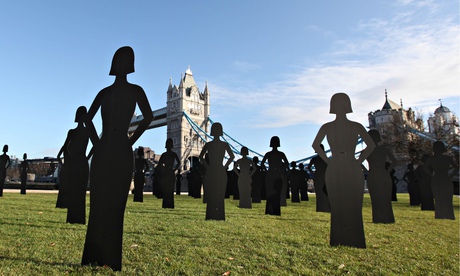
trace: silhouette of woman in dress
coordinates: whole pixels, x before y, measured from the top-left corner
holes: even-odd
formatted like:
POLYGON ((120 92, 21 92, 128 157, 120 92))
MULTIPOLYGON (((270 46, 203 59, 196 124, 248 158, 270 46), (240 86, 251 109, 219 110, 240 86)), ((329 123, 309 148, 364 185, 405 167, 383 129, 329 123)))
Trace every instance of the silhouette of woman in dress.
POLYGON ((406 181, 410 200, 410 205, 412 206, 416 206, 420 205, 421 201, 420 196, 420 190, 419 183, 416 179, 416 175, 414 167, 415 166, 411 163, 407 165, 407 170, 403 177, 403 180, 406 181))
POLYGON ((134 197, 133 201, 136 202, 143 202, 143 193, 145 181, 145 173, 149 170, 149 166, 147 162, 144 158, 144 148, 142 147, 138 147, 138 151, 137 152, 138 158, 136 158, 135 163, 134 184, 134 197))
POLYGON ((272 147, 272 151, 266 153, 263 158, 261 162, 262 166, 265 166, 265 162, 268 161, 269 168, 268 168, 265 179, 266 183, 266 197, 267 195, 265 214, 281 216, 281 196, 286 197, 285 193, 282 193, 282 188, 284 180, 284 175, 289 164, 288 160, 283 152, 279 151, 277 147, 280 147, 280 140, 278 136, 273 136, 270 141, 270 147, 272 147))
POLYGON ((362 209, 364 185, 364 176, 361 168, 361 164, 369 155, 376 146, 369 135, 361 124, 348 120, 346 113, 352 113, 351 103, 349 97, 344 93, 337 93, 332 96, 330 106, 330 113, 337 115, 334 121, 324 124, 320 129, 312 145, 317 154, 328 164, 325 177, 331 210, 331 225, 330 246, 342 245, 362 248, 366 248, 362 215, 362 209), (361 153, 357 161, 355 157, 355 149, 360 136, 368 146, 361 153), (326 136, 332 155, 331 159, 327 158, 325 151, 321 149, 320 144, 326 136))
POLYGON ((392 180, 390 174, 396 163, 396 159, 388 149, 380 145, 381 139, 379 132, 376 130, 369 130, 369 134, 376 145, 376 147, 367 159, 369 166, 369 172, 367 178, 367 183, 372 203, 372 215, 374 223, 394 223, 395 221, 392 206, 392 180), (388 167, 385 166, 387 158, 391 160, 388 167))
POLYGON ((3 153, 4 154, 0 155, 0 196, 4 195, 3 194, 4 184, 6 176, 6 171, 7 169, 10 165, 10 159, 8 155, 6 154, 8 151, 8 145, 4 145, 3 149, 3 153))
POLYGON ((206 220, 225 220, 225 193, 227 182, 227 176, 226 169, 234 159, 234 155, 229 146, 226 142, 220 140, 219 137, 223 135, 223 129, 221 124, 216 122, 212 124, 210 136, 213 136, 213 140, 205 144, 199 156, 200 161, 206 170, 203 179, 204 195, 207 204, 206 209, 206 220), (229 156, 224 166, 222 163, 227 152, 229 156))
MULTIPOLYGON (((325 176, 327 167, 327 163, 318 155, 313 157, 310 162, 308 166, 308 170, 314 174, 314 187, 316 195, 316 212, 330 212, 330 205, 327 193, 327 190, 325 180, 325 176), (311 170, 314 165, 315 170, 314 172, 311 170)), ((323 144, 319 144, 321 148, 324 152, 324 148, 323 144)))
POLYGON ((248 147, 242 147, 241 152, 242 158, 236 161, 234 165, 234 172, 237 174, 238 178, 239 203, 239 208, 252 208, 251 195, 252 188, 251 186, 252 180, 252 176, 256 171, 256 166, 252 160, 248 159, 247 155, 248 155, 248 147))
POLYGON ((26 194, 27 182, 27 174, 29 170, 29 163, 27 159, 27 155, 28 154, 24 153, 23 158, 23 160, 20 165, 20 170, 21 174, 20 175, 21 181, 20 190, 20 194, 26 194))
POLYGON ((444 143, 440 141, 435 141, 433 145, 434 156, 427 159, 424 165, 424 170, 431 175, 431 185, 434 197, 435 217, 437 219, 448 219, 455 220, 452 201, 453 195, 453 187, 452 178, 455 173, 458 172, 458 166, 451 157, 444 155, 446 149, 444 143), (449 169, 453 169, 451 174, 449 174, 449 169))
POLYGON ((77 110, 75 120, 78 124, 76 128, 69 130, 67 137, 62 147, 57 156, 58 160, 62 165, 61 167, 59 191, 56 207, 64 208, 68 208, 67 218, 67 222, 74 223, 85 224, 86 220, 86 190, 88 182, 89 169, 88 158, 86 155, 86 151, 89 140, 89 134, 87 128, 83 125, 87 114, 87 110, 85 106, 80 106, 77 110), (61 162, 61 154, 64 154, 64 165, 61 162))
POLYGON ((127 74, 134 72, 134 53, 131 47, 122 47, 115 52, 113 59, 110 74, 115 76, 115 80, 112 85, 100 91, 94 100, 88 112, 86 121, 94 151, 90 171, 90 212, 85 244, 82 260, 82 265, 91 264, 102 266, 106 265, 116 271, 121 269, 123 225, 125 209, 133 171, 133 157, 132 146, 146 129, 153 119, 152 111, 146 95, 142 88, 127 81, 127 74), (132 116, 135 111, 136 103, 142 113, 143 118, 131 137, 128 137, 128 130, 132 116), (102 125, 102 136, 99 138, 92 120, 99 109, 101 109, 102 125))
POLYGON ((165 147, 168 150, 162 154, 158 163, 157 170, 158 168, 158 176, 161 188, 162 188, 163 196, 162 208, 174 208, 174 192, 175 180, 176 178, 175 173, 178 169, 180 165, 180 161, 177 154, 172 151, 173 145, 173 141, 170 137, 169 139, 167 139, 165 147))
POLYGON ((434 203, 434 198, 431 185, 431 172, 424 169, 424 165, 430 156, 431 155, 425 154, 421 158, 421 162, 419 166, 415 170, 416 179, 419 183, 421 204, 421 210, 426 210, 428 211, 435 210, 434 203))

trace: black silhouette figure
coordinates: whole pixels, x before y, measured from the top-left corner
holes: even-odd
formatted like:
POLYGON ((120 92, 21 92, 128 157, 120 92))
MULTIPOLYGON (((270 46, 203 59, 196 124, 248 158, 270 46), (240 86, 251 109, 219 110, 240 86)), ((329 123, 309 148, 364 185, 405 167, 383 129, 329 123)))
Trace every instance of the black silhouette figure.
POLYGON ((70 171, 70 163, 71 155, 68 148, 70 142, 71 136, 70 138, 71 131, 69 130, 67 137, 63 145, 57 155, 58 161, 60 165, 59 176, 58 193, 56 203, 56 208, 68 208, 68 201, 71 196, 69 195, 70 193, 69 189, 71 180, 70 171), (61 155, 65 156, 64 157, 64 164, 62 161, 61 155))
POLYGON ((431 185, 434 197, 435 209, 435 219, 448 219, 455 220, 452 201, 453 197, 453 187, 452 178, 457 171, 458 173, 458 166, 452 158, 444 154, 446 150, 444 143, 440 141, 433 142, 433 149, 434 155, 426 160, 424 166, 424 170, 431 175, 431 185), (451 173, 449 175, 449 170, 453 169, 451 173))
POLYGON ((413 206, 417 206, 421 204, 420 191, 419 182, 417 181, 414 167, 415 166, 411 163, 407 165, 407 170, 403 176, 403 180, 406 181, 410 200, 410 205, 413 206))
POLYGON ((180 195, 181 193, 181 189, 183 177, 180 170, 179 170, 176 176, 176 195, 180 195))
POLYGON ((88 182, 89 169, 88 158, 86 155, 86 151, 89 140, 89 134, 87 128, 83 125, 87 114, 87 108, 81 105, 77 110, 75 120, 78 124, 76 128, 69 130, 67 137, 57 156, 61 166, 59 192, 56 207, 62 208, 63 207, 68 208, 67 217, 67 222, 70 223, 86 224, 86 190, 88 182), (61 163, 61 154, 64 154, 64 164, 61 163))
POLYGON ((305 171, 304 165, 305 164, 301 163, 297 166, 299 166, 299 171, 303 173, 304 175, 304 181, 301 183, 300 188, 300 200, 303 201, 309 201, 308 190, 308 181, 310 178, 310 176, 307 171, 305 171))
POLYGON ((29 170, 29 163, 27 159, 27 155, 28 154, 24 153, 23 158, 23 160, 20 165, 20 175, 21 181, 20 190, 20 194, 26 194, 27 182, 27 174, 29 170))
POLYGON ((172 151, 173 145, 173 141, 170 137, 166 142, 165 147, 168 150, 162 154, 158 163, 158 176, 163 195, 162 208, 174 208, 174 190, 175 182, 176 178, 175 173, 178 169, 180 165, 180 161, 177 154, 172 151))
POLYGON ((163 198, 162 188, 159 179, 159 172, 158 174, 159 167, 157 166, 155 166, 150 176, 152 180, 152 193, 156 198, 161 199, 163 198))
POLYGON ((265 192, 265 189, 262 188, 265 187, 265 172, 262 166, 259 165, 259 160, 257 156, 253 157, 253 163, 254 163, 256 167, 254 174, 252 176, 252 189, 251 191, 252 203, 261 203, 262 196, 262 192, 265 192))
POLYGON ((396 173, 395 169, 388 170, 391 164, 390 162, 386 162, 385 165, 385 170, 386 168, 389 172, 392 184, 392 188, 391 199, 393 201, 397 201, 397 184, 399 181, 395 174, 396 173))
POLYGON ((134 196, 133 201, 136 202, 143 202, 143 193, 145 182, 145 175, 148 170, 149 170, 149 166, 147 160, 144 159, 144 148, 142 147, 138 147, 137 156, 138 156, 135 160, 134 184, 134 196))
POLYGON ((145 93, 142 88, 127 81, 127 74, 134 72, 134 53, 131 47, 122 47, 115 52, 113 59, 110 74, 115 76, 115 80, 112 85, 100 91, 94 100, 90 108, 85 122, 89 132, 94 151, 90 171, 90 212, 85 244, 82 259, 82 265, 92 264, 111 267, 115 272, 122 269, 122 244, 124 213, 133 173, 133 157, 132 146, 146 129, 153 119, 152 111, 145 93), (136 103, 144 117, 130 138, 127 134, 130 122, 136 108, 136 103), (102 135, 100 139, 92 121, 99 109, 101 109, 102 125, 102 135))
POLYGON ((267 171, 265 180, 266 188, 266 197, 267 195, 265 214, 281 216, 281 197, 284 197, 285 201, 285 195, 282 191, 283 182, 285 173, 289 163, 284 153, 278 150, 278 147, 280 147, 280 140, 278 136, 273 136, 270 141, 270 147, 272 147, 272 151, 266 153, 263 158, 261 162, 264 167, 267 160, 269 167, 267 171))
POLYGON ((369 134, 376 145, 376 147, 367 159, 369 166, 369 170, 367 180, 368 188, 372 203, 372 215, 374 223, 394 223, 395 221, 392 206, 392 180, 390 174, 396 163, 396 159, 388 149, 380 145, 381 139, 379 132, 376 130, 369 130, 369 134), (391 160, 387 169, 385 164, 387 158, 391 160))
POLYGON ((338 245, 342 245, 362 248, 366 247, 362 215, 362 209, 364 185, 364 176, 361 168, 361 164, 371 153, 375 146, 371 138, 362 125, 347 119, 346 114, 352 112, 351 102, 348 96, 344 93, 337 93, 332 96, 330 106, 330 113, 337 115, 334 121, 324 124, 320 129, 312 145, 314 149, 318 154, 328 165, 325 177, 331 210, 331 224, 330 245, 334 246, 338 245), (366 144, 366 149, 362 151, 358 159, 355 158, 355 147, 360 136, 366 144), (324 151, 320 147, 322 140, 326 137, 331 149, 332 156, 329 160, 324 151))
POLYGON ((193 198, 201 198, 202 178, 200 171, 201 164, 196 164, 196 162, 189 173, 188 173, 187 177, 189 186, 190 194, 193 198))
POLYGON ((290 179, 289 183, 291 190, 291 202, 296 203, 300 203, 300 187, 305 184, 306 184, 305 176, 304 172, 297 169, 297 165, 295 161, 291 161, 291 168, 289 171, 289 179, 290 179))
POLYGON ((227 143, 220 140, 219 137, 223 135, 223 129, 221 124, 216 122, 217 123, 212 124, 211 131, 211 136, 213 136, 213 140, 205 144, 199 156, 200 161, 206 170, 203 179, 204 196, 207 204, 206 209, 206 220, 225 220, 225 193, 227 182, 227 176, 226 169, 234 159, 234 155, 227 143), (227 152, 229 157, 224 166, 222 163, 227 152), (207 155, 207 160, 205 160, 205 155, 207 155))
MULTIPOLYGON (((327 167, 327 163, 318 155, 313 157, 310 162, 308 166, 308 170, 313 173, 314 179, 314 186, 316 197, 316 212, 330 212, 330 206, 325 180, 325 176, 327 167), (312 168, 314 166, 315 170, 313 172, 312 168)), ((324 152, 324 148, 323 144, 319 144, 321 148, 324 152)))
POLYGON ((8 145, 4 145, 3 149, 3 153, 4 154, 0 155, 0 196, 3 196, 4 182, 5 184, 6 175, 6 171, 7 169, 10 165, 10 159, 8 155, 6 154, 8 151, 8 145))
POLYGON ((422 156, 421 160, 421 164, 416 168, 415 172, 417 181, 419 182, 421 201, 421 210, 429 210, 427 211, 435 210, 434 202, 434 198, 431 185, 431 173, 426 172, 424 168, 424 164, 430 156, 426 154, 422 156))
POLYGON ((252 208, 251 196, 252 188, 252 177, 256 170, 256 166, 253 161, 250 160, 247 156, 249 153, 247 147, 242 147, 240 154, 242 155, 242 158, 238 160, 234 163, 234 171, 238 177, 239 204, 239 208, 252 208))

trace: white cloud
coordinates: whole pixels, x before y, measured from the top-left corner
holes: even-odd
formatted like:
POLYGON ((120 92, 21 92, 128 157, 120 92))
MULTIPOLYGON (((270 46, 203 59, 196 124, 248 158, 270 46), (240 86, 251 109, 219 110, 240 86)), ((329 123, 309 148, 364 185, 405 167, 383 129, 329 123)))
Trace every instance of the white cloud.
MULTIPOLYGON (((436 16, 428 16, 424 21, 416 20, 417 14, 401 11, 389 20, 375 19, 361 23, 356 29, 362 36, 358 39, 342 39, 335 42, 336 51, 329 54, 330 60, 325 60, 323 65, 306 67, 293 74, 287 75, 284 81, 266 84, 256 90, 246 91, 233 87, 230 92, 224 92, 223 97, 230 93, 239 99, 233 102, 236 108, 257 110, 258 118, 263 117, 267 123, 261 123, 259 119, 257 127, 278 127, 309 123, 320 124, 332 118, 328 113, 330 97, 337 92, 346 92, 351 98, 355 115, 350 116, 363 123, 367 122, 367 113, 382 107, 384 99, 384 90, 388 89, 390 99, 398 102, 401 97, 405 106, 422 109, 433 106, 439 98, 458 97, 460 85, 459 54, 459 37, 460 29, 456 20, 444 14, 436 16)), ((439 7, 431 1, 399 1, 406 5, 414 5, 430 13, 439 7)), ((229 91, 230 89, 219 87, 215 91, 229 91)), ((215 93, 215 99, 219 101, 219 94, 215 93)))

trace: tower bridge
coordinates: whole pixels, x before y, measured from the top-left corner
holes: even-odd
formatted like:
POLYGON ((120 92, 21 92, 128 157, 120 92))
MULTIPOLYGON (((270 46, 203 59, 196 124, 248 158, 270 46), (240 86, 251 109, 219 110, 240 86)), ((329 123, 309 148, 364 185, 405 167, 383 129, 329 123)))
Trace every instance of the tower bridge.
MULTIPOLYGON (((152 111, 154 117, 148 127, 150 129, 167 126, 167 139, 171 138, 173 141, 173 151, 177 153, 181 163, 181 167, 188 169, 193 166, 194 163, 198 161, 198 157, 205 143, 214 139, 210 135, 210 127, 214 122, 210 116, 210 93, 206 84, 203 92, 200 91, 195 82, 190 66, 181 77, 179 86, 173 85, 171 79, 167 91, 167 106, 156 110, 152 111)), ((241 149, 244 145, 231 136, 224 132, 222 138, 226 142, 227 142, 237 158, 240 154, 241 149)), ((143 118, 141 114, 140 116, 133 116, 130 123, 129 133, 133 133, 143 118)), ((247 146, 250 156, 257 156, 261 161, 264 156, 247 146)), ((294 162, 299 163, 308 163, 310 159, 317 155, 313 155, 294 162)), ((358 145, 364 142, 360 138, 358 145)), ((326 154, 331 152, 327 149, 326 154)))

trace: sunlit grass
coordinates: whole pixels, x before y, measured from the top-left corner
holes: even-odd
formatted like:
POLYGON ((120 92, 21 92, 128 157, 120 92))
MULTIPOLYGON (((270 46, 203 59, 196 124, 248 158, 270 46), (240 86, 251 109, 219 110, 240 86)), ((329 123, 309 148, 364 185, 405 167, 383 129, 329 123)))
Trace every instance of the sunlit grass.
MULTIPOLYGON (((182 195, 175 197, 175 209, 161 209, 161 200, 145 194, 143 203, 134 203, 130 194, 125 215, 122 272, 114 273, 108 268, 80 266, 86 230, 86 225, 74 225, 65 223, 67 210, 54 208, 57 194, 23 194, 5 193, 0 199, 0 275, 38 275, 89 274, 162 275, 221 275, 229 271, 233 275, 301 275, 342 274, 346 273, 376 275, 425 275, 430 274, 459 275, 459 221, 435 220, 433 211, 423 211, 408 204, 408 195, 398 194, 399 201, 393 203, 396 224, 373 224, 369 196, 365 195, 363 210, 367 249, 329 246, 329 214, 315 212, 315 196, 310 194, 310 201, 295 204, 288 201, 288 206, 282 208, 282 217, 264 215, 265 204, 253 204, 253 209, 238 209, 238 201, 226 199, 226 221, 205 221, 205 206, 201 200, 182 195)), ((454 204, 457 220, 459 216, 459 199, 455 196, 454 204)))

